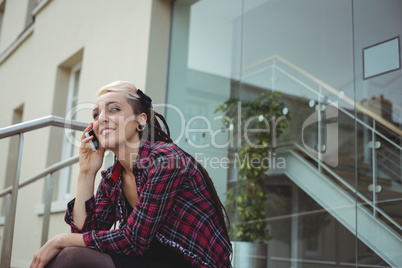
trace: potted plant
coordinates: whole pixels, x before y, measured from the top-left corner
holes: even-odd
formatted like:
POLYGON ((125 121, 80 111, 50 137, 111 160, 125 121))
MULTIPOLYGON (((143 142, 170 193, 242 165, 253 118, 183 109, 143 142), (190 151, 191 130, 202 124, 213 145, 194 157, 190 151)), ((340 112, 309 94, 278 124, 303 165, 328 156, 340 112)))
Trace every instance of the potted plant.
POLYGON ((282 132, 287 125, 288 116, 277 120, 283 115, 284 103, 280 102, 281 94, 277 92, 271 93, 263 92, 256 98, 252 100, 239 102, 237 98, 231 98, 217 108, 214 113, 223 112, 224 116, 222 121, 225 127, 233 131, 233 135, 241 142, 239 146, 229 153, 234 163, 233 168, 237 169, 238 178, 234 185, 230 187, 226 194, 227 198, 225 205, 232 222, 229 232, 234 248, 234 266, 239 267, 266 267, 266 259, 267 246, 265 242, 271 238, 267 229, 265 205, 266 197, 264 191, 264 182, 267 178, 267 172, 272 161, 272 143, 282 132), (264 258, 258 258, 259 254, 264 258))

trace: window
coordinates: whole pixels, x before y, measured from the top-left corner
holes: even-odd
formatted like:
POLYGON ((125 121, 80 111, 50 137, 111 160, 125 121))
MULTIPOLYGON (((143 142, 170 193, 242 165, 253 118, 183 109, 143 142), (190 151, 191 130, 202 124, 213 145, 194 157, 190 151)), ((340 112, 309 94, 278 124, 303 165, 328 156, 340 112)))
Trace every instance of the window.
MULTIPOLYGON (((76 121, 76 108, 78 104, 79 86, 81 70, 81 63, 80 63, 71 68, 69 80, 68 84, 68 88, 66 108, 66 114, 69 113, 72 115, 71 119, 76 121)), ((71 177, 72 167, 70 166, 65 168, 60 171, 60 177, 58 191, 58 201, 64 201, 70 199, 70 193, 71 177)), ((74 152, 74 144, 70 141, 74 140, 75 132, 74 130, 67 130, 63 137, 62 154, 61 159, 64 160, 69 158, 73 156, 74 152)))

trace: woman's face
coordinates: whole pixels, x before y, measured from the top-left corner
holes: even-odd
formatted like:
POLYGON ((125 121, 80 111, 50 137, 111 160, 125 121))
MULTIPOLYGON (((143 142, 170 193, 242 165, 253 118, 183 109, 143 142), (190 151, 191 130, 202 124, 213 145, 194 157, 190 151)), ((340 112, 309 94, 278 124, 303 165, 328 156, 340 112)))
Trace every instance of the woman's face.
POLYGON ((93 126, 94 131, 100 142, 102 147, 113 151, 126 146, 133 147, 139 140, 139 134, 137 130, 137 116, 134 115, 133 109, 123 94, 118 92, 110 92, 102 95, 97 98, 93 112, 94 121, 93 126))

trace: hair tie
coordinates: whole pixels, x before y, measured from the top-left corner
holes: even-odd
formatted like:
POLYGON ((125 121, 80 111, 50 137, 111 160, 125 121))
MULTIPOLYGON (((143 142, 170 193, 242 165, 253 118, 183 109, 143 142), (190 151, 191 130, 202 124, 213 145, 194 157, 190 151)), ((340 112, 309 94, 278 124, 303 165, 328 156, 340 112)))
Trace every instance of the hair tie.
POLYGON ((154 107, 152 105, 152 100, 149 96, 144 93, 139 89, 137 89, 137 93, 140 97, 140 99, 141 103, 146 105, 146 106, 150 108, 154 107))

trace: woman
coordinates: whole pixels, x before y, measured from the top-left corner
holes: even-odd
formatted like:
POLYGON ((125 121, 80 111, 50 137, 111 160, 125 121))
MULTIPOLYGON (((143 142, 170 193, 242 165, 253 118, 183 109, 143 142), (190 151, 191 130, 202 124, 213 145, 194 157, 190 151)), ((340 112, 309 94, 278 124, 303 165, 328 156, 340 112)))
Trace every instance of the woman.
POLYGON ((164 118, 152 109, 151 99, 129 82, 117 81, 104 86, 99 90, 93 114, 94 122, 88 126, 81 138, 80 156, 76 198, 69 203, 65 217, 72 230, 72 234, 61 234, 48 241, 34 256, 31 267, 99 267, 175 267, 230 267, 230 256, 232 250, 224 220, 224 208, 218 197, 210 177, 205 170, 195 159, 175 145, 170 138, 169 129, 164 118), (101 173, 102 179, 95 196, 93 196, 95 175, 102 166, 104 153, 108 149, 115 154, 116 163, 101 173), (102 147, 94 152, 89 143, 95 137, 86 135, 92 128, 102 147), (167 130, 167 135, 163 130, 156 117, 162 121, 167 130), (119 228, 115 227, 119 221, 119 228))

